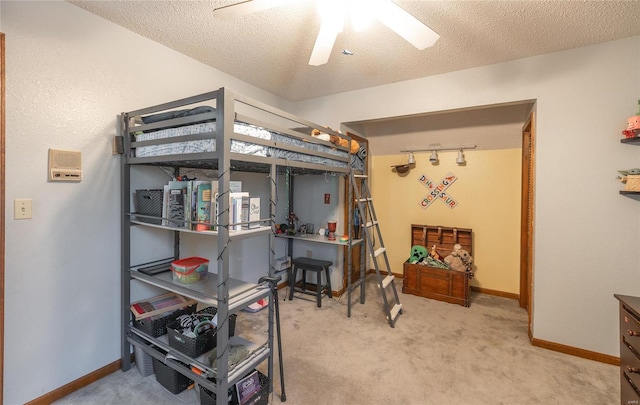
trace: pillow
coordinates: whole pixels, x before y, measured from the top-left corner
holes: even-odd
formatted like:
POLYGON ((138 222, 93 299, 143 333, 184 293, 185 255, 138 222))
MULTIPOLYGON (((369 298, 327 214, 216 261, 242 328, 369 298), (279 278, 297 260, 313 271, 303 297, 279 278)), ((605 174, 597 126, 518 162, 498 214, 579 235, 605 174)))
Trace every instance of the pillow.
POLYGON ((215 108, 208 106, 203 106, 190 109, 171 111, 145 116, 140 118, 144 124, 148 124, 160 121, 183 117, 205 113, 210 112, 214 112, 215 108))

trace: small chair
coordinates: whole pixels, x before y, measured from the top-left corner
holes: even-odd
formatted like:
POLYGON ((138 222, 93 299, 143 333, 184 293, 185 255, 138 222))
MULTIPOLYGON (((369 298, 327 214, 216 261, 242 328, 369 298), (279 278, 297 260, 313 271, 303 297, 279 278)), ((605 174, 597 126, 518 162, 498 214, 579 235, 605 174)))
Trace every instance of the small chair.
POLYGON ((294 290, 308 294, 314 294, 312 291, 306 292, 306 272, 311 271, 316 272, 317 276, 316 294, 317 302, 317 307, 321 307, 321 296, 323 290, 326 286, 328 298, 332 298, 332 290, 329 269, 332 265, 332 261, 321 260, 305 257, 299 257, 292 260, 292 264, 291 271, 289 275, 289 285, 290 289, 289 296, 289 300, 293 299, 294 290), (302 270, 302 289, 296 289, 296 282, 298 269, 302 270), (327 285, 325 286, 322 285, 322 272, 324 271, 326 275, 327 285))

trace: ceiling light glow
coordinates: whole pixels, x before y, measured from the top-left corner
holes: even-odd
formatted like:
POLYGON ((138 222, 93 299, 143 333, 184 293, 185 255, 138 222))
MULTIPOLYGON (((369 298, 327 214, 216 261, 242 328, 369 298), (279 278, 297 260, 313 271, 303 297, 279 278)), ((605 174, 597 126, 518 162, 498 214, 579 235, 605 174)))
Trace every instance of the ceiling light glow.
MULTIPOLYGON (((391 0, 316 0, 316 5, 321 21, 321 27, 309 60, 309 65, 318 66, 324 64, 328 61, 338 35, 342 32, 348 19, 355 30, 363 30, 376 19, 420 50, 433 45, 439 38, 438 34, 415 17, 391 0)), ((282 5, 312 0, 239 0, 235 3, 219 7, 213 10, 215 17, 223 19, 227 19, 265 10, 282 5)))
POLYGON ((323 25, 328 24, 332 31, 342 32, 347 11, 345 4, 343 0, 322 0, 316 2, 318 11, 323 25))
POLYGON ((351 25, 355 31, 360 32, 365 30, 370 27, 374 20, 376 14, 374 10, 375 5, 379 1, 363 0, 348 0, 347 3, 348 14, 351 25))

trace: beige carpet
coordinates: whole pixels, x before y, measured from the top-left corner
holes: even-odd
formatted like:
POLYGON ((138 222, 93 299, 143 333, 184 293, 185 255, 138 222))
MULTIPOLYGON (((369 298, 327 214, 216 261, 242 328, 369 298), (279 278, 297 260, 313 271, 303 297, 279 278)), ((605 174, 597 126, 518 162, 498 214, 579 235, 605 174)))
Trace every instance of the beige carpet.
MULTIPOLYGON (((283 299, 288 291, 284 289, 279 291, 287 405, 365 404, 369 405, 406 404, 426 405, 455 404, 499 405, 554 404, 608 405, 619 403, 619 372, 617 367, 530 346, 527 335, 527 315, 514 300, 473 293, 470 308, 399 293, 404 309, 394 328, 390 328, 381 309, 381 297, 371 275, 367 284, 367 302, 362 306, 355 298, 351 318, 347 317, 346 296, 332 299, 323 298, 322 308, 317 308, 313 297, 299 294, 291 301, 283 299)), ((125 373, 119 371, 61 400, 55 404, 155 404, 198 403, 198 396, 192 389, 175 396, 162 388, 152 376, 142 378, 134 367, 125 373)), ((244 313, 239 314, 236 330, 240 333, 244 330, 251 334, 261 332, 253 320, 259 315, 244 313)), ((280 382, 276 355, 272 404, 280 403, 280 382)), ((401 291, 401 279, 397 286, 401 291)))

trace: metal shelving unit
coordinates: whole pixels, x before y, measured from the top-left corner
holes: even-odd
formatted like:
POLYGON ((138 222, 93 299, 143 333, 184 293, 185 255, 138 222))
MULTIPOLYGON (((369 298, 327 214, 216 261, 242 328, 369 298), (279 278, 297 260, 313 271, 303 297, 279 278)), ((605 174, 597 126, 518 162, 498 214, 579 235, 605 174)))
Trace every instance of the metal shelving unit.
MULTIPOLYGON (((628 138, 623 138, 619 141, 623 144, 634 145, 640 145, 640 130, 635 130, 636 136, 628 138)), ((636 200, 640 200, 640 191, 631 191, 621 190, 620 193, 622 195, 636 200)))
POLYGON ((264 254, 271 259, 265 265, 264 275, 274 276, 275 242, 274 231, 276 183, 274 179, 281 173, 294 171, 298 174, 316 174, 328 172, 348 173, 350 169, 350 156, 347 148, 336 148, 327 142, 313 138, 279 123, 268 126, 263 119, 264 114, 274 117, 277 121, 289 120, 304 128, 322 128, 317 125, 251 99, 240 96, 224 88, 215 91, 121 114, 119 122, 123 143, 123 152, 121 170, 122 198, 121 319, 121 369, 127 371, 131 366, 131 351, 134 346, 215 393, 226 393, 215 397, 217 405, 227 405, 227 389, 262 362, 268 361, 269 393, 273 390, 274 297, 268 283, 249 283, 230 277, 228 244, 234 241, 269 235, 269 251, 264 254), (148 223, 149 217, 132 212, 130 199, 132 168, 138 166, 155 166, 173 169, 176 175, 181 168, 194 169, 209 169, 217 171, 219 193, 223 195, 230 191, 230 171, 243 171, 267 173, 270 180, 271 203, 268 218, 260 219, 262 225, 258 229, 230 231, 229 198, 219 198, 219 213, 216 232, 190 230, 148 223), (132 280, 185 296, 217 309, 218 319, 224 319, 262 298, 269 298, 267 342, 242 342, 250 346, 251 356, 230 369, 228 362, 229 347, 242 339, 237 336, 229 338, 229 322, 220 322, 216 334, 216 347, 226 349, 218 350, 215 365, 208 366, 202 359, 189 357, 170 346, 165 336, 153 337, 133 326, 130 310, 132 280), (138 226, 157 228, 173 233, 174 256, 151 264, 157 266, 169 266, 171 261, 180 257, 180 236, 187 232, 211 239, 217 248, 217 274, 209 273, 208 278, 192 284, 175 283, 170 272, 149 275, 139 271, 150 263, 138 264, 132 263, 131 246, 131 229, 138 226), (167 143, 166 139, 136 141, 135 135, 143 131, 208 121, 215 121, 216 128, 210 132, 172 138, 169 143, 191 140, 213 139, 216 146, 214 151, 137 158, 135 152, 138 147, 167 143), (339 162, 343 167, 328 167, 324 164, 266 156, 247 155, 231 151, 232 142, 249 142, 266 147, 275 147, 288 152, 303 153, 339 162), (239 119, 254 126, 266 128, 305 142, 292 146, 236 133, 233 124, 239 119), (190 117, 169 118, 160 122, 139 125, 133 123, 132 118, 201 105, 212 104, 214 111, 190 117), (346 150, 346 158, 321 150, 307 150, 306 144, 346 150), (239 105, 250 107, 258 111, 259 119, 236 112, 239 105), (196 374, 183 364, 196 365, 204 373, 196 374))

